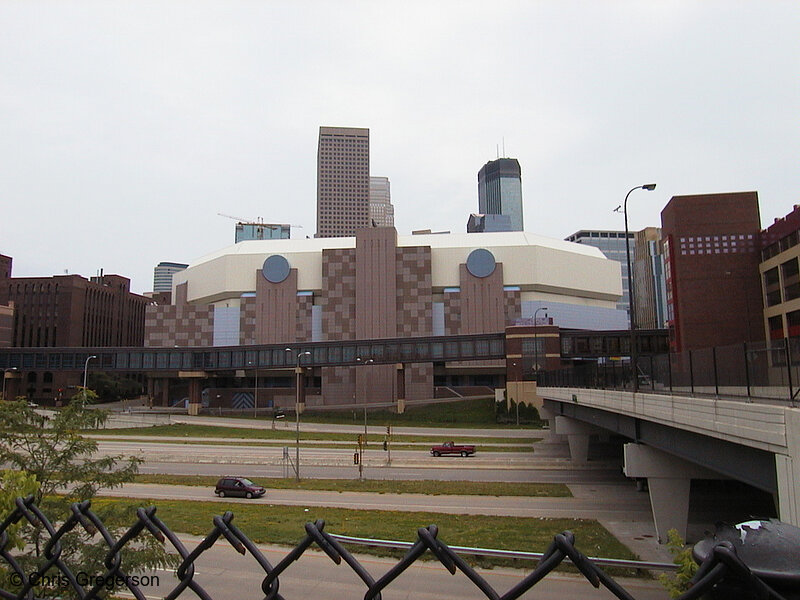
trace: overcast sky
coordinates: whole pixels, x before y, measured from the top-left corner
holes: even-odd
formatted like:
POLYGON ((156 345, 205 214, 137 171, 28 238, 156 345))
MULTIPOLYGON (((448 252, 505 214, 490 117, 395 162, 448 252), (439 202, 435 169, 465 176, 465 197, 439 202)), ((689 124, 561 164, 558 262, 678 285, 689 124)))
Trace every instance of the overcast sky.
POLYGON ((49 2, 0 0, 0 253, 14 257, 14 276, 115 273, 131 277, 133 292, 151 291, 153 267, 161 260, 186 262, 233 243, 235 222, 216 213, 303 226, 292 237, 313 236, 315 231, 317 138, 319 125, 370 127, 372 175, 389 176, 399 234, 426 228, 464 233, 468 214, 477 211, 477 172, 485 162, 503 154, 518 159, 522 168, 525 230, 560 239, 581 228, 623 229, 623 216, 612 212, 632 186, 656 181, 656 192, 635 191, 628 203, 631 229, 660 225, 660 211, 672 195, 749 190, 759 191, 762 225, 788 213, 800 198, 800 1, 653 2, 649 1, 447 2, 200 2, 49 2))

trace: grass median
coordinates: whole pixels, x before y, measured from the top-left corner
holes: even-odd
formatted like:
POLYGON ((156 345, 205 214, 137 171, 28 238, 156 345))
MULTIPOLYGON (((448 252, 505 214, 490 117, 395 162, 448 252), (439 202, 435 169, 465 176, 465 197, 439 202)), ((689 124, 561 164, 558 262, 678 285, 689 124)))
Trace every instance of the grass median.
MULTIPOLYGON (((292 478, 255 478, 256 482, 268 489, 320 490, 346 492, 443 495, 525 496, 534 497, 573 497, 567 486, 559 483, 446 481, 430 480, 370 480, 338 479, 304 479, 299 482, 292 478)), ((201 486, 212 488, 220 477, 214 476, 155 474, 138 474, 135 479, 136 483, 201 486)))
MULTIPOLYGON (((162 437, 205 438, 219 439, 224 438, 234 438, 238 440, 269 441, 294 440, 297 434, 294 429, 282 426, 275 429, 263 429, 191 424, 171 424, 146 427, 103 429, 84 431, 85 435, 126 436, 139 438, 162 437)), ((391 438, 393 446, 401 444, 439 444, 448 439, 457 443, 482 444, 506 444, 516 446, 525 446, 541 440, 541 438, 529 437, 488 437, 468 438, 464 436, 410 435, 392 434, 391 438)), ((359 433, 349 433, 300 431, 300 440, 323 441, 355 441, 359 433)), ((382 444, 386 436, 382 433, 368 433, 367 443, 382 444)))
MULTIPOLYGON (((93 506, 111 503, 128 508, 133 513, 137 507, 154 505, 158 507, 157 516, 176 532, 204 536, 211 530, 213 517, 230 510, 235 515, 233 523, 256 543, 295 546, 304 536, 304 523, 318 519, 325 519, 325 531, 346 536, 413 542, 417 539, 416 529, 432 524, 438 525, 440 539, 449 545, 534 552, 543 552, 556 534, 568 530, 575 534, 577 548, 586 555, 635 560, 635 555, 596 521, 585 519, 566 519, 455 515, 439 513, 362 510, 321 507, 297 507, 249 504, 245 502, 147 501, 93 499, 93 506)), ((529 562, 483 557, 470 561, 482 566, 533 567, 529 562)), ((352 552, 382 556, 403 556, 402 551, 347 544, 352 552)), ((634 575, 634 570, 620 570, 619 574, 634 575)))

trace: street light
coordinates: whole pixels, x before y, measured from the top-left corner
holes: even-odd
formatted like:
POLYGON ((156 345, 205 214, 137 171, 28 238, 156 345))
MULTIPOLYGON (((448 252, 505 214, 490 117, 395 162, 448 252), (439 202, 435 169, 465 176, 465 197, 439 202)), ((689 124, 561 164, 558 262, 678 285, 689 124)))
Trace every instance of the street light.
MULTIPOLYGON (((367 439, 367 400, 365 395, 364 402, 364 441, 366 445, 367 439)), ((356 362, 363 365, 373 364, 375 360, 371 359, 364 360, 360 357, 357 357, 356 362)))
MULTIPOLYGON (((623 208, 625 231, 625 244, 627 265, 628 281, 629 309, 629 321, 631 365, 633 370, 633 380, 634 392, 638 392, 638 354, 636 346, 635 329, 636 329, 635 318, 635 308, 634 279, 631 262, 627 206, 628 198, 632 192, 638 189, 642 189, 648 191, 653 191, 656 187, 655 183, 637 186, 629 190, 624 199, 623 208)), ((619 206, 615 210, 618 212, 619 206)))
MULTIPOLYGON (((256 367, 255 368, 254 396, 254 418, 257 418, 258 394, 258 362, 257 357, 255 361, 248 361, 248 365, 256 367)), ((256 356, 258 356, 258 351, 256 351, 256 356)))
POLYGON ((85 362, 83 386, 84 390, 84 400, 86 400, 86 394, 88 374, 88 365, 90 360, 98 358, 96 355, 91 355, 87 357, 85 362))
MULTIPOLYGON (((538 373, 539 369, 538 356, 537 323, 537 319, 536 316, 539 311, 544 310, 548 310, 548 307, 538 307, 534 312, 533 322, 534 328, 534 359, 535 379, 538 385, 538 373)), ((546 360, 546 351, 545 353, 545 362, 546 360)), ((546 318, 546 312, 545 315, 546 318)))
MULTIPOLYGON (((295 408, 296 418, 296 461, 295 465, 296 481, 300 482, 300 465, 299 461, 300 439, 300 431, 299 427, 300 421, 301 378, 300 361, 302 356, 306 355, 310 356, 312 352, 308 351, 297 353, 296 360, 296 404, 295 408)), ((286 348, 285 352, 292 352, 292 348, 286 348)))

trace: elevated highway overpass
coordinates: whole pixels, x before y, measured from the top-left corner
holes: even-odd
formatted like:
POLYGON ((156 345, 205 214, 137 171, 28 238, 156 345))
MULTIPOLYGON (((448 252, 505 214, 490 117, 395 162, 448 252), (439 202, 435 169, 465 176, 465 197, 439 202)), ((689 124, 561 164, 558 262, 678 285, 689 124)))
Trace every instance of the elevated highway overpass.
POLYGON ((628 477, 647 479, 653 513, 659 539, 665 540, 668 529, 675 527, 685 538, 689 503, 689 488, 691 479, 733 478, 773 494, 781 520, 800 526, 800 409, 785 401, 727 398, 723 396, 699 397, 677 393, 668 394, 570 387, 540 387, 537 391, 542 402, 544 416, 550 418, 556 433, 565 435, 569 442, 572 461, 587 461, 589 435, 613 432, 629 439, 624 448, 625 472, 628 477))

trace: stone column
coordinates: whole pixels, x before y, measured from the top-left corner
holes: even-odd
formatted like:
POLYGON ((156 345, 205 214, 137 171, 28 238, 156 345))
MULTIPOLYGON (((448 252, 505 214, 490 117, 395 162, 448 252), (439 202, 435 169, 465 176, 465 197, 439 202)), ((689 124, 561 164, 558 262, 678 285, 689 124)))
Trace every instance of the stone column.
POLYGON ((685 541, 687 536, 689 503, 691 479, 721 479, 721 475, 703 467, 642 444, 630 443, 624 445, 624 473, 629 478, 647 478, 651 504, 658 542, 663 543, 667 542, 667 532, 674 528, 685 541))
POLYGON ((601 429, 593 425, 564 416, 560 415, 555 417, 555 433, 559 435, 566 435, 570 450, 570 457, 573 462, 582 463, 588 462, 588 448, 590 435, 598 433, 601 429))

